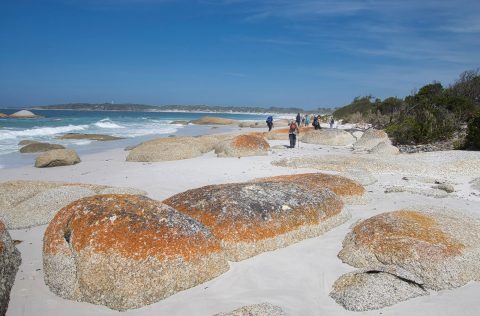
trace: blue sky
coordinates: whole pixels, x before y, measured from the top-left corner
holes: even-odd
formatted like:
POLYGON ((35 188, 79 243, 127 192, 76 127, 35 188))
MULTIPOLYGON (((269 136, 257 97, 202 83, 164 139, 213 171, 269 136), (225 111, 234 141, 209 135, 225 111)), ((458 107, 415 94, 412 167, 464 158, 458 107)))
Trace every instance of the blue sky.
POLYGON ((190 104, 276 106, 297 106, 305 108, 329 107, 347 104, 356 96, 371 94, 381 98, 392 96, 405 97, 414 89, 435 80, 447 85, 455 80, 462 71, 480 67, 480 1, 466 0, 382 1, 242 0, 0 0, 0 106, 24 106, 79 102, 130 102, 150 104, 190 104))

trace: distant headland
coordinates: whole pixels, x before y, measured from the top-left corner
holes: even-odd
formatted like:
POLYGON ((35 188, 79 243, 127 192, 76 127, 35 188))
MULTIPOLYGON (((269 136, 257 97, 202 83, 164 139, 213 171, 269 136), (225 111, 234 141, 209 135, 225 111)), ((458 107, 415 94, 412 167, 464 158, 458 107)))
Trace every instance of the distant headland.
POLYGON ((170 111, 193 112, 233 113, 299 113, 312 112, 321 114, 332 113, 335 109, 325 108, 321 108, 310 110, 305 110, 301 108, 293 107, 286 108, 278 107, 270 107, 266 108, 249 106, 220 106, 198 105, 164 105, 160 106, 139 104, 131 104, 127 103, 123 104, 101 103, 97 104, 87 103, 72 103, 68 104, 62 104, 30 107, 34 110, 66 110, 89 111, 125 111, 148 112, 166 112, 170 111))

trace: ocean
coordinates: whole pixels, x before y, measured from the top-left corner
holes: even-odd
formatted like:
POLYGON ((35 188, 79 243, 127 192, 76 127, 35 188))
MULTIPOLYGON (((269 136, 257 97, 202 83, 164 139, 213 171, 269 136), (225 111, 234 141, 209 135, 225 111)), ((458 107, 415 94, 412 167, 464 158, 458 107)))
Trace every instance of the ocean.
MULTIPOLYGON (((33 110, 34 114, 44 116, 38 119, 0 119, 0 168, 29 164, 33 161, 36 154, 19 154, 18 142, 25 139, 46 142, 57 143, 76 150, 80 153, 93 152, 137 144, 146 140, 158 137, 166 137, 170 135, 183 136, 192 136, 222 131, 232 130, 236 127, 220 127, 213 130, 211 126, 169 124, 173 121, 180 120, 188 121, 205 116, 210 116, 242 120, 264 120, 266 115, 218 113, 164 112, 90 111, 55 110, 33 110), (104 134, 126 138, 119 141, 100 142, 88 140, 61 140, 56 137, 65 133, 89 133, 104 134)), ((13 109, 0 109, 0 113, 10 114, 18 111, 13 109)))

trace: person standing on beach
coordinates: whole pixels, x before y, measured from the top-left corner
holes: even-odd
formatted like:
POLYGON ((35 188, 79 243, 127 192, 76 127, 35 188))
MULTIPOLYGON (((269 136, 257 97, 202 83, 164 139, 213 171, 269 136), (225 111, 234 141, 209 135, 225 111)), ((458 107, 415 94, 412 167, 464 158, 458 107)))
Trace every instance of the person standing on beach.
POLYGON ((310 123, 310 117, 311 116, 307 115, 305 117, 305 127, 308 127, 310 123))
POLYGON ((272 116, 268 116, 266 122, 269 129, 268 131, 270 132, 272 130, 273 126, 273 118, 272 116))
POLYGON ((296 138, 299 133, 299 129, 297 124, 295 120, 294 122, 293 119, 290 123, 289 133, 290 147, 291 148, 295 148, 296 144, 296 138))
POLYGON ((334 119, 335 118, 331 117, 330 123, 330 127, 332 130, 334 123, 334 119))
POLYGON ((313 122, 312 125, 313 125, 315 130, 320 129, 321 129, 320 123, 319 120, 319 116, 314 116, 313 122))
POLYGON ((300 126, 301 118, 300 113, 297 113, 296 120, 297 127, 300 126))

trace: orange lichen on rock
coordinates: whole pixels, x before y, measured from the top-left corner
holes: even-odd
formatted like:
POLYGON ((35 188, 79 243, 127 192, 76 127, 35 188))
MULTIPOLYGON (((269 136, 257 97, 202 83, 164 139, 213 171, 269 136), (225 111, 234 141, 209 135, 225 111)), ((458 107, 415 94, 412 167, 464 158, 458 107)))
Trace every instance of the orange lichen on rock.
POLYGON ((260 149, 264 149, 268 150, 270 147, 268 143, 263 137, 251 135, 239 135, 232 140, 232 144, 235 148, 242 149, 251 149, 255 150, 260 149))
POLYGON ((261 182, 271 182, 294 183, 313 189, 324 190, 326 187, 339 196, 361 196, 365 194, 365 188, 356 181, 340 176, 321 173, 306 173, 304 174, 284 175, 257 179, 254 181, 261 182))
POLYGON ((302 226, 315 225, 339 213, 343 209, 343 204, 335 195, 328 191, 308 190, 294 183, 258 182, 260 183, 246 183, 213 185, 187 191, 166 199, 164 203, 198 220, 208 227, 216 237, 224 241, 234 242, 249 241, 256 241, 274 237, 296 229, 302 226))
POLYGON ((107 253, 112 251, 126 258, 142 260, 152 256, 162 260, 180 257, 187 261, 198 258, 208 253, 220 252, 220 245, 202 225, 193 220, 158 202, 142 196, 128 195, 98 195, 92 197, 84 198, 74 202, 59 211, 46 230, 44 241, 44 253, 51 254, 68 251, 65 242, 71 245, 75 251, 79 252, 88 247, 93 251, 99 253, 107 253))
POLYGON ((424 256, 433 257, 445 257, 459 255, 465 246, 449 236, 439 228, 434 218, 421 212, 408 210, 387 213, 378 215, 363 221, 352 229, 355 242, 360 246, 368 248, 375 253, 380 253, 386 257, 413 257, 414 254, 424 256))

